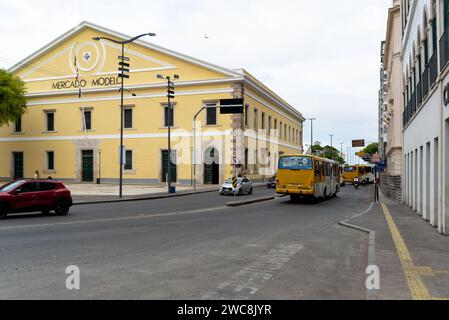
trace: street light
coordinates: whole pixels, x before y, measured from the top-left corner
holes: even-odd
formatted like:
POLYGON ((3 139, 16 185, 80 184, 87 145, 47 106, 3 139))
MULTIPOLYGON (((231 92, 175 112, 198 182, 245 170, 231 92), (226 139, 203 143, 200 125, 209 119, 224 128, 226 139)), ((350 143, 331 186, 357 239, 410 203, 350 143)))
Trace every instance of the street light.
POLYGON ((123 196, 123 177, 124 155, 124 104, 124 78, 129 79, 129 75, 130 69, 129 58, 125 56, 125 45, 129 44, 145 36, 149 36, 152 37, 157 35, 154 33, 145 33, 127 40, 121 41, 106 37, 93 37, 92 39, 95 41, 99 41, 104 40, 112 42, 121 45, 121 56, 118 57, 119 61, 119 76, 121 79, 121 87, 120 91, 121 95, 121 103, 120 108, 121 112, 120 119, 120 157, 119 188, 119 197, 122 198, 123 196))
MULTIPOLYGON (((332 134, 330 134, 331 142, 331 151, 333 156, 333 151, 332 153, 333 149, 333 139, 334 135, 332 134)), ((333 157, 332 155, 332 160, 334 160, 333 157)))

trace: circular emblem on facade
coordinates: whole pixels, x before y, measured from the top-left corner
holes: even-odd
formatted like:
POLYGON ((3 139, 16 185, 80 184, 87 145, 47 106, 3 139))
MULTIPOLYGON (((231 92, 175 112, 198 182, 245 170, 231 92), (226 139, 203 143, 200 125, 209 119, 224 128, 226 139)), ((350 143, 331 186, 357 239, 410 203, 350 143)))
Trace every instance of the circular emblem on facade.
POLYGON ((76 46, 75 51, 77 66, 79 70, 85 72, 89 72, 93 70, 97 67, 100 60, 100 50, 97 44, 91 41, 88 41, 76 46))

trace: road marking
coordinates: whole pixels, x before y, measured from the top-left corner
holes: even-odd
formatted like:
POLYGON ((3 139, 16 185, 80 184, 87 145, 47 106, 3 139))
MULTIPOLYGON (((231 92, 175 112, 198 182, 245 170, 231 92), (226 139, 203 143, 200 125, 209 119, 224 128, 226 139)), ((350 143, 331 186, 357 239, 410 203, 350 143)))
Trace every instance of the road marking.
POLYGON ((162 217, 182 215, 192 214, 199 213, 204 213, 218 210, 229 209, 224 206, 218 207, 186 211, 174 212, 167 213, 149 214, 141 214, 127 217, 111 218, 98 219, 84 220, 65 222, 40 224, 26 225, 10 226, 6 227, 0 227, 0 231, 6 230, 25 229, 44 227, 61 226, 81 224, 86 224, 107 222, 126 221, 132 220, 147 219, 162 217))
POLYGON ((291 243, 280 245, 246 266, 241 270, 235 274, 228 280, 220 284, 216 290, 207 292, 202 298, 204 300, 232 300, 237 299, 242 300, 246 300, 258 292, 265 283, 273 278, 275 274, 279 272, 291 259, 295 255, 301 250, 303 249, 303 245, 291 243))
MULTIPOLYGON (((357 214, 346 220, 339 222, 339 225, 349 228, 367 233, 369 237, 368 240, 368 255, 367 259, 368 263, 368 267, 375 266, 375 262, 376 258, 375 254, 376 250, 376 231, 372 230, 351 224, 350 225, 349 221, 360 217, 369 213, 373 208, 376 202, 372 202, 368 208, 364 211, 358 214, 357 214)), ((377 299, 375 295, 376 291, 375 289, 367 289, 366 296, 368 300, 372 300, 377 299)))
MULTIPOLYGON (((427 288, 420 275, 420 268, 418 268, 414 265, 413 260, 404 240, 401 235, 399 230, 396 225, 389 210, 385 204, 381 203, 382 208, 388 224, 401 264, 410 292, 413 300, 431 300, 432 298, 427 288)), ((421 270, 422 273, 422 267, 421 270)))

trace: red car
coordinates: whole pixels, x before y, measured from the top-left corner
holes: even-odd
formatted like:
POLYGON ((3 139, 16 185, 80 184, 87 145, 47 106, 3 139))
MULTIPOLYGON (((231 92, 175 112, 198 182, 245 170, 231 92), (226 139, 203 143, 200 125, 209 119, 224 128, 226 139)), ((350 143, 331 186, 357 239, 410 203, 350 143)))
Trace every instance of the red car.
POLYGON ((16 180, 0 187, 0 219, 6 217, 9 213, 41 212, 48 215, 53 209, 57 215, 67 215, 71 206, 73 205, 71 193, 61 182, 49 180, 16 180))

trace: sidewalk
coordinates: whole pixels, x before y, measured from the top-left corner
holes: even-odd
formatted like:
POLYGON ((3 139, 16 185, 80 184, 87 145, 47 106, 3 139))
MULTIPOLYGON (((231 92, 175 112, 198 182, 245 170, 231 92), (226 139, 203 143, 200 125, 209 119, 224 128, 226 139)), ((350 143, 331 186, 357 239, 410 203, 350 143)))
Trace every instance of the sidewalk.
MULTIPOLYGON (((166 198, 184 196, 193 194, 193 187, 182 185, 176 185, 176 194, 168 194, 166 185, 123 185, 123 198, 119 199, 119 186, 114 184, 103 184, 99 185, 95 184, 82 184, 66 183, 65 186, 71 191, 73 200, 76 205, 82 204, 97 203, 122 201, 145 200, 166 198)), ((220 187, 217 185, 197 185, 197 193, 218 192, 220 187)), ((265 186, 265 183, 253 183, 254 188, 255 187, 265 186)))
POLYGON ((392 201, 381 195, 381 203, 375 205, 370 212, 357 218, 350 220, 350 223, 375 232, 375 263, 380 269, 381 288, 372 295, 371 299, 399 299, 432 300, 449 299, 449 238, 441 235, 432 227, 426 223, 412 210, 406 206, 392 201))

